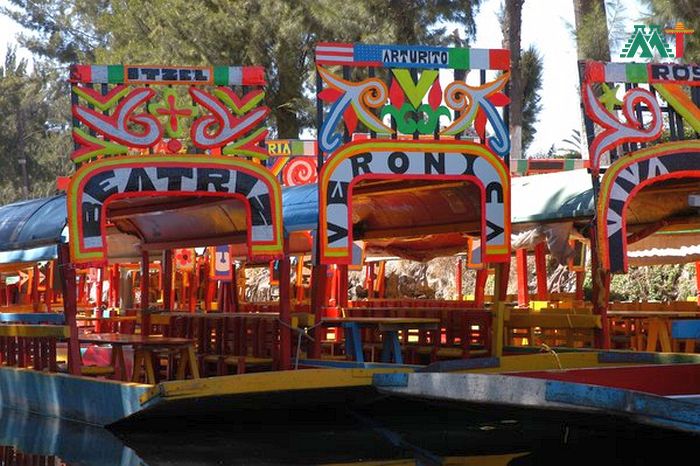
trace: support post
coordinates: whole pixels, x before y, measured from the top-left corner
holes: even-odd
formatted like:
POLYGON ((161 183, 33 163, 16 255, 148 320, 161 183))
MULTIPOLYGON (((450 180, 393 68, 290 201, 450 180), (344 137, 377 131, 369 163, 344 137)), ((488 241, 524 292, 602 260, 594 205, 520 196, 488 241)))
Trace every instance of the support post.
POLYGON ((295 283, 296 287, 296 302, 301 303, 304 299, 303 277, 304 261, 304 256, 302 255, 298 257, 296 273, 296 279, 295 283))
POLYGON ((700 262, 695 262, 696 280, 696 290, 697 304, 700 308, 700 262))
POLYGON ((486 284, 488 277, 488 269, 484 268, 485 269, 478 269, 476 273, 475 290, 474 294, 475 298, 475 307, 479 308, 483 307, 485 303, 485 290, 486 284))
POLYGON ((68 244, 59 244, 58 249, 58 265, 60 273, 61 283, 63 293, 64 313, 66 324, 68 325, 70 334, 68 342, 68 370, 70 374, 77 376, 81 374, 81 359, 76 318, 77 310, 76 279, 75 270, 70 262, 69 248, 68 244))
POLYGON ((146 249, 142 251, 141 266, 140 286, 141 302, 141 331, 142 335, 146 336, 150 335, 150 316, 148 308, 149 306, 149 253, 146 249))
POLYGON ((585 278, 585 272, 581 271, 576 271, 576 280, 575 299, 581 301, 585 299, 584 292, 584 288, 583 286, 585 278))
MULTIPOLYGON (((318 264, 313 266, 312 273, 312 307, 314 314, 314 320, 315 324, 319 323, 323 317, 325 305, 325 295, 327 275, 327 265, 318 264)), ((318 326, 313 329, 313 336, 314 340, 310 358, 320 358, 321 354, 321 341, 325 332, 324 328, 318 326)))
POLYGON ((173 282, 172 278, 173 274, 172 250, 167 249, 163 251, 161 272, 162 274, 163 309, 167 312, 172 311, 172 305, 173 301, 172 298, 173 282))
POLYGON ((291 284, 291 265, 288 253, 289 246, 287 237, 284 241, 284 257, 280 260, 279 281, 280 317, 281 324, 280 327, 280 370, 286 370, 291 369, 291 294, 290 290, 291 284))
POLYGON ((535 264, 537 283, 537 291, 536 295, 538 300, 543 301, 548 301, 547 277, 546 264, 546 256, 545 243, 541 242, 536 244, 534 249, 535 255, 535 264))
POLYGON ((494 287, 494 305, 495 314, 493 318, 493 330, 492 353, 492 357, 501 357, 503 353, 504 339, 505 303, 508 285, 510 264, 509 262, 495 264, 494 287))
POLYGON ((39 276, 39 269, 38 264, 35 263, 33 267, 31 300, 33 312, 39 312, 39 285, 40 281, 39 276))
POLYGON ((96 296, 96 307, 101 310, 103 303, 103 295, 102 297, 103 292, 104 284, 103 286, 104 278, 104 267, 99 267, 97 270, 96 296))
POLYGON ((338 272, 339 276, 338 285, 338 306, 343 309, 348 308, 348 291, 349 275, 348 264, 338 265, 338 272))
POLYGON ((610 279, 610 272, 605 270, 601 267, 598 255, 597 242, 597 229, 595 226, 590 229, 591 257, 592 293, 593 314, 601 316, 602 329, 595 329, 595 343, 597 348, 610 349, 611 345, 610 336, 609 323, 607 315, 607 311, 609 303, 610 279))
POLYGON ((54 288, 53 290, 54 282, 54 275, 55 261, 51 260, 48 264, 46 268, 47 272, 46 275, 45 298, 46 308, 46 312, 51 313, 52 311, 52 306, 54 299, 54 288))
POLYGON ((460 257, 457 262, 457 266, 455 276, 456 291, 457 297, 457 301, 463 301, 463 288, 462 284, 463 268, 463 261, 460 257))
POLYGON ((527 249, 516 249, 516 268, 517 276, 518 298, 518 306, 524 308, 529 306, 529 292, 527 262, 527 249))

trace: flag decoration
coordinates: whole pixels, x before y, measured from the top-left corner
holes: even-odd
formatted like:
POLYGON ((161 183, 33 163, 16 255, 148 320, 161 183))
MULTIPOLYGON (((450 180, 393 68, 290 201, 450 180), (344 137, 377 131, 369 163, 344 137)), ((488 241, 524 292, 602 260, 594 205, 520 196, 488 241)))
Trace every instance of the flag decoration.
POLYGON ((194 270, 195 260, 196 255, 194 249, 190 248, 185 248, 181 249, 174 249, 174 259, 176 270, 183 272, 190 272, 194 270))
POLYGON ((232 265, 231 254, 229 245, 222 245, 210 248, 210 278, 221 281, 226 282, 232 281, 232 265))

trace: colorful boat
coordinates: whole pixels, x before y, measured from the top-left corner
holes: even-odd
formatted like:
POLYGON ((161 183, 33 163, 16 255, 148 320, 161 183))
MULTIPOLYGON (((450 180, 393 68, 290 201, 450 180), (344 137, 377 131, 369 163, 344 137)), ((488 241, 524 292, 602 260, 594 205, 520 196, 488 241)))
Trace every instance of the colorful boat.
MULTIPOLYGON (((100 425, 162 417, 254 409, 289 409, 380 401, 385 393, 465 403, 524 404, 530 407, 625 413, 642 422, 696 432, 699 362, 692 356, 608 351, 611 339, 606 311, 609 273, 624 269, 625 236, 605 222, 624 217, 620 203, 656 179, 670 199, 680 191, 676 182, 699 174, 688 156, 666 165, 657 157, 693 153, 696 142, 673 142, 618 158, 600 179, 601 152, 618 146, 615 140, 592 139, 590 193, 562 200, 560 191, 549 193, 545 216, 512 213, 524 231, 534 223, 589 222, 594 201, 598 223, 587 232, 593 252, 594 300, 591 312, 537 313, 507 306, 508 271, 511 258, 511 199, 522 199, 533 184, 511 181, 506 111, 509 53, 503 50, 336 44, 319 44, 316 49, 319 135, 315 166, 309 163, 307 148, 265 141, 264 70, 254 67, 73 66, 71 70, 76 172, 65 185, 66 195, 0 208, 0 263, 18 279, 5 283, 0 392, 4 406, 100 425), (363 265, 363 256, 389 255, 422 260, 466 251, 468 266, 478 269, 474 299, 443 302, 377 299, 348 301, 348 270, 363 265), (591 332, 599 349, 512 347, 512 328, 562 328, 591 332), (248 267, 272 264, 270 278, 279 284, 275 303, 245 303, 239 280, 243 261, 248 267), (656 379, 660 373, 675 389, 647 385, 638 379, 656 379), (496 280, 489 304, 484 291, 490 268, 496 280), (464 383, 487 388, 453 394, 450 387, 464 383), (305 256, 313 266, 308 289, 304 285, 305 256), (636 188, 621 180, 643 173, 636 188), (675 417, 661 416, 653 405, 671 409, 675 417), (518 400, 524 388, 542 396, 518 400), (289 160, 262 160, 275 151, 289 160), (279 177, 289 186, 317 179, 318 183, 282 188, 279 177), (295 287, 290 286, 294 256, 295 287)), ((592 63, 585 74, 584 98, 596 121, 631 145, 658 136, 656 125, 646 133, 621 122, 590 95, 590 83, 611 66, 592 63)), ((629 120, 639 100, 655 111, 649 92, 633 88, 621 104, 629 120)), ((677 83, 654 85, 683 103, 677 83)), ((668 226, 668 220, 653 218, 654 225, 668 226)), ((649 229, 646 221, 629 227, 649 229)))

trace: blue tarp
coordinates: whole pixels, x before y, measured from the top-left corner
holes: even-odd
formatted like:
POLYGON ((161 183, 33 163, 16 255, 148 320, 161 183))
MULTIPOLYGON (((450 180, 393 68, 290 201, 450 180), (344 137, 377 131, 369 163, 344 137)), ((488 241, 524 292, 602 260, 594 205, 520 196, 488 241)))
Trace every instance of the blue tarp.
POLYGON ((56 257, 56 244, 65 240, 62 234, 66 225, 66 198, 64 194, 47 198, 24 201, 0 207, 0 263, 25 262, 50 259, 56 257))
POLYGON ((284 188, 282 192, 283 218, 284 228, 288 232, 316 230, 318 215, 318 190, 316 184, 305 185, 284 188))

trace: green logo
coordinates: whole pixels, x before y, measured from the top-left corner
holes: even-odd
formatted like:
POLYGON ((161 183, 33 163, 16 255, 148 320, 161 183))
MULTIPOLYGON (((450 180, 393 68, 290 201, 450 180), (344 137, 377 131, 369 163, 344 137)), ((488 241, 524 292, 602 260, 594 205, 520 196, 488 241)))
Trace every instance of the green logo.
POLYGON ((660 26, 654 25, 647 26, 643 25, 634 25, 634 31, 629 39, 622 49, 621 58, 635 58, 639 52, 639 57, 649 59, 653 58, 653 49, 657 52, 661 58, 673 58, 674 56, 671 48, 665 38, 660 26))

